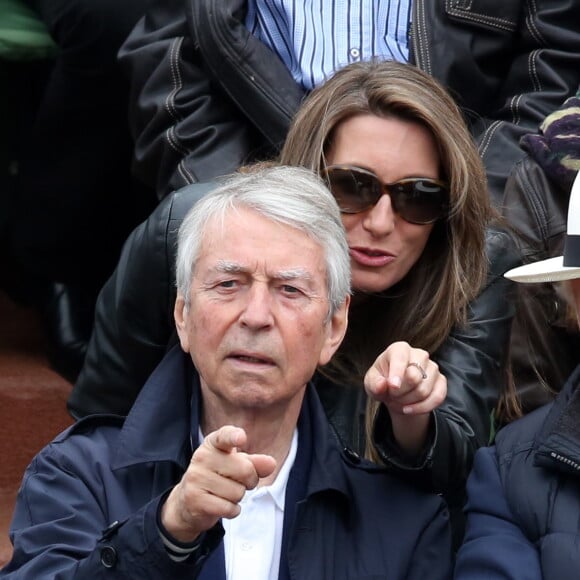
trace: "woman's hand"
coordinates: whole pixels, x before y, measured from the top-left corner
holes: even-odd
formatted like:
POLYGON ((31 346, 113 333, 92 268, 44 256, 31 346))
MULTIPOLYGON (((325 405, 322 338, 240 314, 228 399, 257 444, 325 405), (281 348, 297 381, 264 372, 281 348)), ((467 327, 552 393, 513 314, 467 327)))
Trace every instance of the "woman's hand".
POLYGON ((378 358, 366 374, 364 383, 367 394, 375 400, 384 404, 387 408, 391 418, 394 437, 401 448, 409 454, 418 454, 423 448, 427 440, 430 417, 430 413, 444 401, 447 393, 447 380, 440 372, 437 364, 429 359, 429 353, 421 349, 414 348, 405 342, 397 342, 390 345, 378 358))

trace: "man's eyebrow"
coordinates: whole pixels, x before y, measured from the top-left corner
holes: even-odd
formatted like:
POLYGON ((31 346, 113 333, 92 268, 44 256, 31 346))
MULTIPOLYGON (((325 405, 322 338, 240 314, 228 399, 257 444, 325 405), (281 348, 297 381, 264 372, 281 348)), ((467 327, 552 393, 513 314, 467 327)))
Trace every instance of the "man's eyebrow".
POLYGON ((223 260, 219 260, 215 266, 215 270, 225 273, 232 273, 230 274, 239 273, 243 273, 249 271, 240 264, 235 262, 223 260))
POLYGON ((302 279, 306 281, 311 281, 313 278, 311 273, 307 270, 303 268, 296 268, 294 269, 284 270, 276 272, 273 276, 273 278, 283 281, 289 281, 298 279, 302 279))
MULTIPOLYGON (((306 268, 292 268, 294 269, 282 270, 269 274, 273 280, 288 281, 300 279, 310 282, 314 279, 312 275, 306 268)), ((247 273, 251 272, 248 268, 236 262, 224 260, 220 260, 216 263, 215 270, 221 272, 231 274, 247 273)))

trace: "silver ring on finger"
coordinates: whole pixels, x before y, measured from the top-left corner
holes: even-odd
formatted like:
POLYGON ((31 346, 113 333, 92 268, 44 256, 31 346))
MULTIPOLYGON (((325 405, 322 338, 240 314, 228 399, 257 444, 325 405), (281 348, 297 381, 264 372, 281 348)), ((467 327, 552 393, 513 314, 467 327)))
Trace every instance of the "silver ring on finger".
POLYGON ((407 369, 409 367, 415 367, 421 373, 422 379, 422 381, 426 379, 428 375, 420 364, 416 362, 411 362, 407 365, 407 369))

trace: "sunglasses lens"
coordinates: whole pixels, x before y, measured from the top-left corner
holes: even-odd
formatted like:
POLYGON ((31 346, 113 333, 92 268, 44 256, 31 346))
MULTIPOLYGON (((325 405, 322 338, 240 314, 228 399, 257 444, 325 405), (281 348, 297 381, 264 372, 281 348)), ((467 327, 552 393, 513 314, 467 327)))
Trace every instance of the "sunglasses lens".
POLYGON ((326 176, 329 187, 335 198, 340 209, 344 213, 359 213, 373 206, 379 199, 382 193, 380 184, 376 178, 371 174, 356 170, 339 168, 332 168, 327 171, 326 176))
POLYGON ((427 224, 432 223, 444 215, 446 206, 447 190, 442 184, 428 179, 412 179, 399 182, 389 186, 394 210, 405 220, 417 224, 427 224))
POLYGON ((327 182, 342 212, 352 214, 362 212, 374 206, 384 193, 389 193, 393 210, 405 220, 415 224, 427 224, 432 223, 444 215, 447 205, 448 192, 444 184, 428 178, 412 178, 403 180, 383 186, 375 175, 362 169, 347 167, 330 167, 325 173, 327 182))

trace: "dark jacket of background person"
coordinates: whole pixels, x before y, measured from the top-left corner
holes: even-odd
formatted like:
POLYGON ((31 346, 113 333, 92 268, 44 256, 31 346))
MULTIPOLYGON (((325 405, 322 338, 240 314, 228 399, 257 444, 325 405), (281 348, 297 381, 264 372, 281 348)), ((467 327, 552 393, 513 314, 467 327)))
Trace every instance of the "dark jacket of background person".
MULTIPOLYGON (((155 190, 160 198, 188 183, 209 181, 282 146, 291 120, 305 95, 279 58, 244 27, 245 4, 244 0, 198 0, 192 1, 168 0, 157 2, 131 33, 120 53, 121 61, 127 67, 132 86, 130 122, 135 140, 135 173, 155 190)), ((577 89, 580 66, 580 3, 565 0, 507 1, 413 0, 410 61, 432 75, 450 90, 468 117, 487 170, 491 192, 496 203, 500 203, 506 179, 514 163, 525 156, 518 143, 521 135, 535 130, 541 121, 577 89)))
MULTIPOLYGON (((127 419, 113 416, 90 417, 76 424, 40 453, 26 472, 11 529, 16 546, 12 562, 0 572, 0 578, 129 578, 142 579, 152 578, 196 579, 224 534, 220 523, 207 532, 198 551, 183 564, 171 562, 160 537, 157 521, 160 503, 186 470, 195 444, 190 435, 198 433, 199 389, 197 374, 189 358, 177 346, 169 353, 146 384, 127 419)), ((299 452, 296 462, 307 473, 304 490, 288 481, 283 552, 287 556, 289 573, 280 574, 282 579, 309 580, 375 577, 421 580, 425 578, 447 580, 451 573, 451 546, 447 511, 441 498, 421 493, 342 447, 328 424, 313 387, 307 389, 298 424, 299 452)))
MULTIPOLYGON (((538 132, 524 136, 520 144, 527 154, 525 158, 516 164, 507 182, 502 213, 514 228, 514 236, 524 263, 534 262, 562 254, 571 186, 580 165, 580 94, 569 98, 553 113, 545 119, 538 132)), ((514 321, 510 347, 514 378, 524 414, 552 400, 577 365, 580 348, 580 337, 576 327, 567 322, 567 304, 557 293, 553 284, 518 285, 518 308, 514 321)))
POLYGON ((571 377, 554 403, 545 406, 501 430, 497 437, 495 447, 480 450, 476 457, 473 473, 468 483, 470 500, 467 507, 471 519, 467 529, 465 542, 457 557, 456 579, 496 578, 563 580, 577 580, 580 569, 580 493, 580 365, 571 377))
MULTIPOLYGON (((168 345, 176 342, 173 314, 175 295, 174 255, 178 228, 189 208, 214 185, 210 184, 194 184, 174 193, 163 201, 147 220, 132 233, 125 245, 117 269, 102 291, 97 306, 95 326, 83 369, 68 401, 69 411, 77 417, 96 412, 126 414, 148 376, 166 352, 168 345)), ((520 261, 508 234, 489 229, 487 236, 490 269, 486 286, 478 298, 471 303, 467 328, 456 328, 433 356, 448 381, 448 394, 444 403, 435 411, 435 438, 427 452, 412 465, 392 446, 381 447, 381 456, 389 467, 438 492, 464 484, 475 450, 488 442, 490 427, 490 412, 497 400, 498 386, 504 382, 504 365, 513 313, 512 293, 514 285, 501 275, 520 261)), ((341 389, 322 380, 319 390, 329 418, 347 444, 364 453, 363 388, 341 389)), ((389 441, 389 417, 387 412, 380 414, 378 423, 386 427, 377 435, 381 441, 389 441)))

